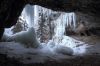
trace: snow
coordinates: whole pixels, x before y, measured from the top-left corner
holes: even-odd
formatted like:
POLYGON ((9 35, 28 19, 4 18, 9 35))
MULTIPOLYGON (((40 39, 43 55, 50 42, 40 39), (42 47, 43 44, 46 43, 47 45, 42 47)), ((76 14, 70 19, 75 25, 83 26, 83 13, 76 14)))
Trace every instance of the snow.
POLYGON ((34 6, 32 6, 28 4, 27 4, 23 10, 21 16, 21 18, 27 22, 28 26, 28 27, 32 27, 33 26, 34 18, 34 6))
POLYGON ((4 34, 9 36, 13 35, 13 34, 12 30, 13 26, 10 28, 5 28, 4 34))
POLYGON ((0 53, 7 54, 9 58, 10 57, 13 58, 11 57, 18 59, 19 57, 20 62, 22 62, 26 64, 29 63, 43 63, 47 61, 47 60, 60 61, 63 59, 66 59, 73 58, 73 57, 66 55, 58 53, 55 52, 57 51, 52 51, 56 48, 51 48, 51 47, 47 45, 43 46, 45 45, 41 45, 44 47, 36 48, 25 48, 22 44, 13 42, 4 42, 0 43, 0 53), (26 58, 32 58, 30 60, 26 58))
POLYGON ((19 42, 23 44, 27 47, 38 47, 39 43, 37 39, 36 40, 36 36, 35 31, 33 27, 32 27, 27 30, 29 31, 22 31, 12 35, 13 36, 9 36, 7 39, 7 41, 12 41, 19 42))

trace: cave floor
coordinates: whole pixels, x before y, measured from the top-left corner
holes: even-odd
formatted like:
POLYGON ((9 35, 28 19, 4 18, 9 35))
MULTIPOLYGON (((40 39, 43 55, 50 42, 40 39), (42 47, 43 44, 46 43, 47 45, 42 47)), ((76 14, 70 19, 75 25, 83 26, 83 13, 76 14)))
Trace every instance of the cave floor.
POLYGON ((13 58, 8 58, 6 55, 0 54, 0 66, 100 66, 100 55, 90 55, 82 57, 77 57, 73 59, 68 59, 64 60, 61 62, 60 63, 56 62, 48 61, 44 63, 40 63, 30 64, 24 64, 13 58))
MULTIPOLYGON (((24 63, 17 61, 20 59, 16 59, 12 57, 13 58, 9 58, 6 54, 1 54, 0 52, 0 66, 52 66, 50 65, 55 66, 100 66, 100 37, 98 36, 92 35, 94 36, 69 36, 71 37, 78 40, 82 41, 88 44, 93 45, 93 47, 92 45, 89 49, 88 47, 87 54, 84 56, 77 56, 71 59, 66 59, 62 60, 59 62, 53 61, 49 61, 48 59, 48 61, 44 63, 40 63, 26 64, 22 64, 24 63)), ((10 50, 12 50, 11 48, 10 50)))

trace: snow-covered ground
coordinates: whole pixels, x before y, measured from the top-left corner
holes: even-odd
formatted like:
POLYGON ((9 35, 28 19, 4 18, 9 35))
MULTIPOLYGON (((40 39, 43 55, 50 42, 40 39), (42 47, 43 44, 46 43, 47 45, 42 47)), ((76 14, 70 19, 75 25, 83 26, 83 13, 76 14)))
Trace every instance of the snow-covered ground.
POLYGON ((53 61, 60 61, 62 59, 66 59, 70 58, 70 56, 61 54, 60 53, 56 53, 53 48, 50 47, 46 45, 45 46, 41 46, 41 47, 36 49, 32 48, 25 48, 22 44, 13 42, 3 42, 1 43, 0 44, 0 53, 7 54, 7 56, 12 58, 12 57, 20 60, 21 62, 26 63, 42 63, 48 61, 46 60, 53 61))
POLYGON ((78 41, 74 39, 73 39, 70 37, 66 37, 66 41, 67 40, 71 42, 67 44, 63 45, 59 45, 53 44, 55 43, 51 40, 47 43, 49 44, 40 44, 38 48, 26 48, 23 44, 16 42, 18 43, 14 42, 1 42, 0 45, 0 53, 5 54, 7 54, 8 57, 12 57, 20 60, 21 62, 26 63, 43 63, 47 61, 55 61, 59 62, 64 59, 70 59, 74 58, 74 57, 79 55, 80 56, 85 55, 86 51, 86 47, 89 47, 85 44, 83 43, 85 42, 78 41), (72 45, 74 46, 68 47, 71 45, 72 45), (69 44, 70 44, 69 46, 68 44, 69 44))

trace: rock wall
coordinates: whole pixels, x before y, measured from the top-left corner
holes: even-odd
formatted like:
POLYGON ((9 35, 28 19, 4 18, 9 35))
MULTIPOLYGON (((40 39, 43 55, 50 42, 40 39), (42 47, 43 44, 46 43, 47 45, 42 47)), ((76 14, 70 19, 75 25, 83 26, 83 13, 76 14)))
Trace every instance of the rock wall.
POLYGON ((78 12, 76 12, 77 20, 77 22, 82 22, 82 20, 85 24, 85 28, 86 26, 87 28, 91 33, 96 35, 100 35, 100 18, 98 17, 94 17, 90 15, 84 13, 78 12))

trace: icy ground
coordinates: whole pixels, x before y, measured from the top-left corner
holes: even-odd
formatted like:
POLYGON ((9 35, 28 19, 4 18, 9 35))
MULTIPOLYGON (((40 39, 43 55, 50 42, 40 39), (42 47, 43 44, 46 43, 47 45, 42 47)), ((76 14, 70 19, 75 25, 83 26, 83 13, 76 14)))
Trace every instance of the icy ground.
MULTIPOLYGON (((55 61, 60 62, 62 60, 67 59, 71 59, 78 55, 85 55, 86 51, 86 48, 89 47, 88 45, 83 42, 75 40, 76 39, 72 39, 71 37, 64 36, 66 37, 66 40, 70 41, 70 43, 63 45, 57 45, 53 44, 53 42, 51 39, 48 44, 42 44, 37 48, 27 48, 22 44, 14 42, 1 42, 0 45, 0 53, 5 54, 7 54, 8 57, 15 58, 22 62, 26 64, 29 63, 43 63, 47 61, 55 61), (68 45, 69 44, 71 45, 68 45), (72 45, 74 46, 71 46, 72 45)), ((63 42, 65 40, 64 38, 63 42)))

